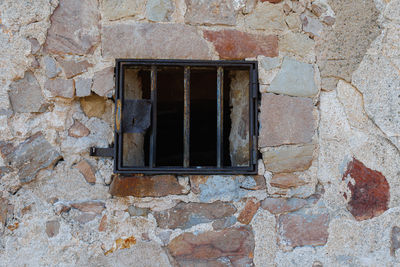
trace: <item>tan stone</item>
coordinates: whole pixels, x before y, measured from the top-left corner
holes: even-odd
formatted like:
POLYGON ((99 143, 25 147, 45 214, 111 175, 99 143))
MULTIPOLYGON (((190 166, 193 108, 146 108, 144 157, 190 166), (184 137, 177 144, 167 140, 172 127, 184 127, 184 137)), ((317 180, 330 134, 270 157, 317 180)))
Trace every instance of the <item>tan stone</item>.
POLYGON ((56 97, 73 98, 75 92, 73 80, 66 80, 61 78, 57 78, 53 80, 47 80, 44 85, 45 89, 49 91, 51 96, 52 97, 56 97))
POLYGON ((80 102, 82 109, 86 115, 86 116, 91 117, 96 117, 101 118, 104 113, 106 109, 106 99, 97 95, 94 94, 87 97, 82 98, 81 97, 80 102))
POLYGON ((276 146, 286 144, 311 143, 315 130, 315 123, 313 113, 313 101, 309 98, 284 96, 268 93, 262 94, 261 111, 260 119, 261 129, 259 139, 259 147, 276 146))
POLYGON ((48 31, 45 46, 45 50, 56 54, 78 54, 80 55, 90 53, 95 45, 99 40, 99 36, 98 25, 100 17, 98 10, 98 2, 95 0, 80 1, 82 0, 60 0, 59 4, 51 17, 51 26, 48 31))
POLYGON ((64 71, 65 74, 68 79, 73 77, 86 71, 88 71, 86 70, 93 65, 86 60, 78 61, 70 60, 66 60, 62 58, 57 58, 57 60, 61 66, 64 71))
POLYGON ((103 18, 110 20, 115 20, 120 19, 126 17, 137 16, 141 14, 144 10, 146 2, 145 0, 101 0, 100 2, 103 18))
POLYGON ((292 145, 276 147, 267 148, 262 150, 263 158, 266 170, 276 173, 286 172, 303 171, 308 169, 311 165, 313 157, 313 152, 316 147, 312 144, 307 145, 292 145))
POLYGON ((328 238, 329 214, 327 213, 306 214, 298 212, 296 213, 292 213, 280 215, 278 222, 279 240, 280 244, 292 247, 305 246, 318 246, 326 244, 328 238))
POLYGON ((277 173, 279 174, 274 174, 271 179, 270 184, 272 186, 285 189, 301 186, 305 184, 305 182, 296 175, 295 174, 287 173, 277 173))
POLYGON ((109 67, 97 72, 96 71, 93 78, 93 82, 91 90, 97 94, 97 95, 107 97, 105 96, 111 97, 114 93, 114 89, 115 85, 114 80, 114 69, 113 67, 109 67))
POLYGON ((239 31, 235 30, 227 30, 213 31, 205 30, 204 33, 205 38, 213 43, 217 52, 218 52, 221 59, 243 59, 251 57, 255 57, 259 55, 262 55, 270 57, 274 57, 278 56, 278 39, 276 35, 272 35, 252 34, 239 31))
POLYGON ((151 197, 149 196, 158 197, 172 195, 178 195, 187 194, 188 192, 185 187, 180 184, 175 176, 169 175, 159 175, 157 176, 153 176, 147 177, 143 176, 129 177, 123 177, 115 176, 110 186, 110 194, 114 196, 124 196, 147 197, 151 197))
POLYGON ((245 18, 246 25, 252 29, 260 30, 275 31, 283 31, 287 27, 285 23, 284 18, 283 8, 282 4, 278 5, 265 2, 266 3, 261 3, 257 5, 253 12, 245 18))
POLYGON ((54 237, 58 235, 59 231, 60 225, 59 221, 53 220, 51 221, 47 221, 46 224, 46 229, 45 231, 48 237, 54 237))
POLYGON ((257 211, 260 206, 260 202, 255 199, 248 199, 246 202, 245 206, 239 215, 237 220, 242 223, 245 224, 249 224, 253 218, 257 211))
POLYGON ((232 2, 228 0, 206 0, 202 1, 192 0, 185 0, 187 8, 185 15, 185 23, 196 25, 211 25, 215 24, 234 25, 236 24, 236 12, 233 7, 232 2))
POLYGON ((88 136, 90 133, 89 129, 81 123, 79 121, 75 120, 74 123, 68 131, 68 135, 72 137, 78 138, 81 137, 88 136))
POLYGON ((103 56, 115 58, 128 58, 183 59, 211 59, 211 55, 207 44, 203 38, 199 35, 194 27, 178 24, 135 23, 133 24, 118 24, 103 26, 102 48, 103 56))
POLYGON ((83 160, 74 166, 74 167, 79 170, 79 171, 84 177, 87 182, 90 183, 94 184, 96 182, 95 171, 94 171, 92 166, 85 160, 83 160))
POLYGON ((85 212, 92 213, 101 214, 104 209, 105 209, 105 205, 104 202, 98 201, 87 201, 85 202, 76 202, 71 204, 71 208, 72 207, 81 211, 81 212, 85 212))
POLYGON ((280 37, 279 42, 279 51, 292 54, 303 57, 308 59, 313 53, 314 49, 314 41, 304 34, 295 32, 289 32, 280 37))

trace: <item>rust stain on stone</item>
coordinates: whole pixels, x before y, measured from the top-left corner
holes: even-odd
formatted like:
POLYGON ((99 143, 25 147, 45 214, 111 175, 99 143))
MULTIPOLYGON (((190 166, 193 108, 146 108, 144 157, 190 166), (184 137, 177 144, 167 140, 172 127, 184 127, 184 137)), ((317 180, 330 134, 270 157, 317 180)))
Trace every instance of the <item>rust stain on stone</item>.
POLYGON ((215 48, 219 54, 221 59, 242 59, 250 57, 254 57, 258 55, 264 55, 270 57, 274 57, 278 56, 278 37, 275 35, 268 35, 252 34, 239 31, 235 30, 230 30, 212 31, 206 30, 204 32, 204 36, 207 40, 212 42, 214 44, 215 48))
POLYGON ((184 186, 180 185, 176 177, 171 175, 160 175, 158 176, 143 176, 125 177, 115 176, 111 184, 110 189, 110 194, 114 196, 125 196, 148 197, 158 197, 170 195, 179 195, 187 193, 185 190, 184 186))
MULTIPOLYGON (((361 162, 354 158, 348 163, 347 170, 344 174, 342 179, 343 181, 350 177, 355 180, 354 182, 350 181, 347 184, 351 192, 351 197, 348 203, 348 209, 358 222, 359 221, 369 219, 378 216, 388 209, 388 205, 390 197, 389 185, 385 177, 379 172, 368 168, 361 162)), ((343 194, 345 198, 348 199, 347 195, 343 194)))
POLYGON ((115 242, 112 248, 104 253, 104 255, 107 255, 114 252, 115 251, 119 249, 124 249, 129 248, 133 245, 136 244, 136 240, 134 236, 130 236, 132 237, 124 238, 118 238, 115 242))

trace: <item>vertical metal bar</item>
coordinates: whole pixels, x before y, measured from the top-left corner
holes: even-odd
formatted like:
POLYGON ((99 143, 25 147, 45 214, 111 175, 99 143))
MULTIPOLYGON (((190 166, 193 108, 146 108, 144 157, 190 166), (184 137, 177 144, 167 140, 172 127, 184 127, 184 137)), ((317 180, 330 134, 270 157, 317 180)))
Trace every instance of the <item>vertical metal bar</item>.
POLYGON ((189 66, 185 66, 184 71, 184 157, 183 164, 185 168, 189 167, 190 161, 190 68, 189 66))
POLYGON ((217 72, 217 168, 221 168, 223 164, 223 77, 223 67, 218 67, 217 72))
POLYGON ((149 163, 149 167, 151 168, 155 167, 156 157, 156 149, 157 127, 157 67, 154 65, 152 65, 151 70, 151 90, 152 112, 152 130, 150 140, 150 144, 149 163))

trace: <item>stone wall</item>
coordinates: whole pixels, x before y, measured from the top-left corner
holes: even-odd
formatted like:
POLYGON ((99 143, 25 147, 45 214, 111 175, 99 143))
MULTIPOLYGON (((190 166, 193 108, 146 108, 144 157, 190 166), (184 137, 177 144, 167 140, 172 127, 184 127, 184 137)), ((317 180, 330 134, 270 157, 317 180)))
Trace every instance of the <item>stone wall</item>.
POLYGON ((400 91, 400 0, 394 0, 137 0, 2 0, 0 7, 0 266, 396 266, 400 260, 400 91), (89 157, 90 146, 106 147, 113 142, 114 58, 195 59, 236 59, 259 60, 260 123, 258 176, 177 176, 168 175, 121 178, 112 174, 113 163, 110 159, 89 157))

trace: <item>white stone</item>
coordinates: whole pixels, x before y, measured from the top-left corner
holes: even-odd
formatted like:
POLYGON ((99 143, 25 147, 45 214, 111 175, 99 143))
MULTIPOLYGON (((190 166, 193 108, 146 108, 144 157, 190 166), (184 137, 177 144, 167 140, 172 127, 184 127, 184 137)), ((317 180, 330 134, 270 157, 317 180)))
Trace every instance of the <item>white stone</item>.
POLYGON ((259 267, 274 266, 274 261, 278 247, 276 242, 277 238, 275 230, 276 228, 276 223, 275 216, 271 214, 267 211, 260 208, 257 213, 252 220, 251 225, 253 229, 254 233, 255 242, 254 257, 254 262, 255 266, 259 267))

